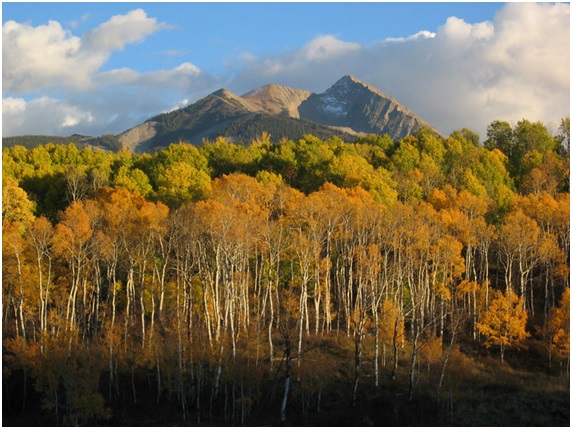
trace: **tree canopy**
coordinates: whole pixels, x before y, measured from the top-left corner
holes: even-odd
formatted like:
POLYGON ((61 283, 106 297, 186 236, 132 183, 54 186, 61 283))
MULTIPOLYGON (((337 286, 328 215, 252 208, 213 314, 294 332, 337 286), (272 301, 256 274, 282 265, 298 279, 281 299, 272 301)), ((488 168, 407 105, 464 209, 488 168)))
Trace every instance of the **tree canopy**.
POLYGON ((184 421, 240 423, 261 422, 258 410, 270 410, 278 421, 290 423, 292 406, 300 407, 305 417, 344 397, 354 410, 375 389, 404 386, 411 401, 422 387, 440 397, 444 385, 452 392, 464 379, 459 372, 470 358, 460 351, 480 346, 479 353, 500 352, 501 361, 512 363, 512 353, 524 353, 528 345, 540 344, 550 363, 558 362, 569 372, 569 198, 566 120, 557 136, 551 136, 544 125, 524 120, 514 126, 498 120, 491 124, 483 147, 476 134, 465 128, 444 139, 425 129, 396 143, 386 136, 365 136, 350 144, 334 136, 324 141, 311 135, 275 143, 264 132, 248 146, 219 139, 195 147, 181 142, 151 154, 100 151, 50 144, 30 149, 18 146, 3 149, 3 371, 6 385, 23 395, 30 375, 46 413, 46 424, 104 424, 118 409, 111 404, 151 397, 154 403, 171 403, 184 421))

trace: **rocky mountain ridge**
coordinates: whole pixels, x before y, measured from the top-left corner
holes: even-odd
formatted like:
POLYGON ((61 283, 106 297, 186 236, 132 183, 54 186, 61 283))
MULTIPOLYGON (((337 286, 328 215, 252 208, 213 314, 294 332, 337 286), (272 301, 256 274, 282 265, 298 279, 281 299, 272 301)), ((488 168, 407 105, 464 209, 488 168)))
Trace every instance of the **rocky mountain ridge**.
POLYGON ((366 84, 349 75, 342 78, 322 94, 313 94, 299 106, 300 117, 327 125, 347 127, 363 133, 386 134, 397 140, 413 133, 422 126, 430 126, 424 121, 391 97, 383 93, 374 87, 366 84))
MULTIPOLYGON (((213 140, 220 136, 231 142, 242 142, 247 144, 265 132, 271 135, 273 141, 277 142, 284 138, 295 140, 308 133, 325 140, 336 135, 345 141, 354 141, 359 135, 374 134, 388 134, 392 139, 397 140, 414 133, 422 127, 433 127, 388 95, 350 75, 345 75, 323 93, 317 94, 309 91, 276 84, 269 84, 252 90, 240 96, 227 89, 222 88, 188 106, 155 116, 117 135, 106 134, 100 137, 82 137, 78 144, 112 150, 123 147, 133 152, 149 152, 181 141, 199 145, 204 139, 213 140)), ((3 142, 9 144, 33 144, 37 139, 22 137, 3 142)))
POLYGON ((156 116, 137 126, 117 135, 118 139, 124 147, 137 152, 152 150, 179 141, 186 141, 198 145, 204 138, 211 139, 222 136, 232 141, 246 141, 265 130, 276 138, 285 137, 295 139, 309 132, 325 138, 336 134, 346 139, 365 134, 389 134, 393 139, 398 140, 417 131, 421 127, 430 125, 394 99, 372 86, 364 83, 352 76, 348 75, 343 77, 323 93, 318 94, 302 89, 296 89, 281 85, 269 84, 248 92, 240 96, 226 89, 220 89, 189 106, 156 116))
POLYGON ((309 91, 300 89, 295 89, 285 86, 274 84, 269 84, 251 91, 243 95, 242 98, 248 100, 266 113, 288 116, 294 118, 301 118, 298 109, 301 104, 313 94, 309 91))

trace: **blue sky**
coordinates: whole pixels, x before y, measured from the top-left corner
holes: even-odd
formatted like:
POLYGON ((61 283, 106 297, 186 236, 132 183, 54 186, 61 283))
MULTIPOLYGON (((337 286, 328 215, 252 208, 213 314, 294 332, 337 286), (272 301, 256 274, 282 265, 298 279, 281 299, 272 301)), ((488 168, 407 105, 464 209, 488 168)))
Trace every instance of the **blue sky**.
POLYGON ((225 71, 225 64, 232 62, 246 52, 259 56, 270 55, 298 47, 317 36, 325 34, 332 34, 344 40, 365 44, 375 43, 388 37, 406 37, 422 30, 435 31, 451 16, 458 16, 470 23, 482 22, 493 18, 502 3, 230 3, 38 3, 31 6, 26 3, 3 3, 3 21, 30 22, 34 27, 55 19, 75 35, 80 36, 84 32, 108 20, 111 16, 125 14, 133 9, 142 8, 151 16, 167 24, 169 28, 151 35, 143 44, 133 45, 120 53, 115 53, 104 66, 103 71, 126 66, 142 71, 150 71, 157 67, 174 67, 182 59, 193 63, 202 69, 219 73, 225 71))
POLYGON ((67 135, 77 133, 93 135, 121 132, 156 114, 189 104, 223 86, 239 94, 271 82, 322 92, 344 75, 349 73, 391 95, 446 134, 466 126, 484 135, 488 123, 497 118, 515 122, 523 118, 557 124, 569 111, 569 4, 433 3, 35 3, 2 3, 3 37, 3 135, 34 134, 67 135))

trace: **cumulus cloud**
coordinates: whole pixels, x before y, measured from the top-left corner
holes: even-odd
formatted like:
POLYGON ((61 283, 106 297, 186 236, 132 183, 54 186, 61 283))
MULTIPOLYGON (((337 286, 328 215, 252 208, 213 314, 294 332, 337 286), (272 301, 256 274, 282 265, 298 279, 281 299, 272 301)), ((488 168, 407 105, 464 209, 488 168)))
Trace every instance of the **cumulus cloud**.
POLYGON ((243 93, 262 85, 269 83, 277 83, 298 88, 314 90, 324 90, 348 72, 341 71, 348 66, 348 62, 359 59, 364 50, 363 46, 357 43, 342 41, 332 35, 320 35, 297 50, 271 57, 260 59, 256 57, 245 58, 234 79, 230 84, 233 90, 243 93))
POLYGON ((85 80, 85 76, 90 74, 102 64, 98 59, 92 58, 85 64, 80 57, 81 40, 62 28, 58 22, 52 21, 45 25, 34 27, 28 24, 22 24, 12 21, 8 21, 2 26, 3 90, 18 93, 22 93, 39 90, 62 81, 72 85, 76 85, 85 80))
POLYGON ((182 95, 190 92, 206 96, 207 90, 200 91, 205 86, 211 89, 215 79, 205 75, 194 65, 186 61, 171 70, 157 70, 145 73, 129 68, 120 68, 102 72, 101 69, 114 51, 122 50, 129 44, 141 42, 148 36, 169 26, 147 16, 143 10, 137 9, 122 15, 115 16, 80 37, 75 36, 56 21, 34 27, 29 24, 9 21, 3 25, 3 135, 38 134, 53 134, 64 135, 75 133, 95 135, 120 132, 164 110, 169 110, 182 95), (44 94, 40 98, 34 94, 44 94))
POLYGON ((309 61, 322 61, 350 54, 360 49, 360 44, 341 41, 331 35, 323 35, 316 38, 304 46, 300 52, 301 57, 309 61))
POLYGON ((145 37, 166 26, 153 18, 149 18, 143 10, 137 9, 126 14, 115 16, 81 37, 74 36, 70 31, 66 30, 57 21, 50 21, 45 25, 34 27, 28 24, 9 21, 4 24, 2 29, 3 81, 3 90, 17 94, 33 92, 56 88, 60 90, 82 90, 93 89, 93 77, 108 59, 113 51, 122 50, 128 44, 142 41, 145 37))
POLYGON ((25 134, 52 135, 67 135, 82 131, 87 132, 104 124, 94 122, 94 118, 89 111, 83 110, 80 106, 64 103, 56 99, 45 97, 41 97, 27 102, 21 98, 6 97, 2 100, 3 130, 3 135, 8 136, 22 134, 19 130, 26 130, 25 134), (74 128, 81 124, 79 129, 74 128))
POLYGON ((93 79, 98 90, 93 92, 85 92, 62 99, 44 96, 27 100, 21 97, 3 97, 3 125, 2 132, 3 136, 30 134, 55 135, 69 135, 75 133, 87 135, 116 134, 138 124, 159 113, 186 106, 190 98, 181 98, 181 94, 194 94, 197 98, 205 96, 220 84, 208 75, 204 75, 191 63, 183 63, 173 69, 141 73, 128 68, 117 69, 97 74, 93 79))
POLYGON ((509 3, 502 8, 492 21, 471 24, 457 17, 451 17, 435 32, 421 31, 407 38, 390 38, 370 46, 351 44, 334 38, 321 36, 296 51, 269 58, 250 61, 237 75, 233 86, 241 91, 269 82, 295 86, 321 93, 341 76, 349 73, 389 94, 446 134, 464 127, 473 129, 484 137, 487 125, 497 118, 513 122, 524 118, 543 121, 548 124, 559 122, 560 118, 569 115, 570 97, 570 23, 569 4, 509 3), (319 44, 335 47, 340 46, 348 48, 323 50, 324 55, 307 56, 319 44))
POLYGON ((143 41, 145 37, 156 32, 161 28, 168 27, 163 23, 157 23, 157 19, 147 17, 146 13, 141 9, 136 9, 124 15, 118 15, 114 16, 107 21, 85 35, 82 39, 85 49, 90 52, 97 51, 109 52, 115 50, 123 50, 125 45, 143 41))

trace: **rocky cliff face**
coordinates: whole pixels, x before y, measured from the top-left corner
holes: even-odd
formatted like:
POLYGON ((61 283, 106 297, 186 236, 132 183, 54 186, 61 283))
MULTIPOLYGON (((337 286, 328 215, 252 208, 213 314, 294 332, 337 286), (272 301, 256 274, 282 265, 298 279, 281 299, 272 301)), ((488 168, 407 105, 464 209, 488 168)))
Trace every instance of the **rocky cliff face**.
POLYGON ((298 89, 294 89, 286 86, 270 84, 246 93, 242 97, 248 100, 255 105, 261 110, 269 114, 282 115, 288 116, 294 118, 300 118, 298 109, 301 103, 313 94, 309 91, 298 89))
POLYGON ((393 139, 397 140, 413 133, 423 126, 429 126, 429 124, 401 105, 393 98, 351 76, 345 76, 323 93, 319 94, 313 94, 299 106, 298 110, 301 118, 310 120, 331 126, 346 127, 350 128, 357 132, 380 134, 389 134, 393 139))

